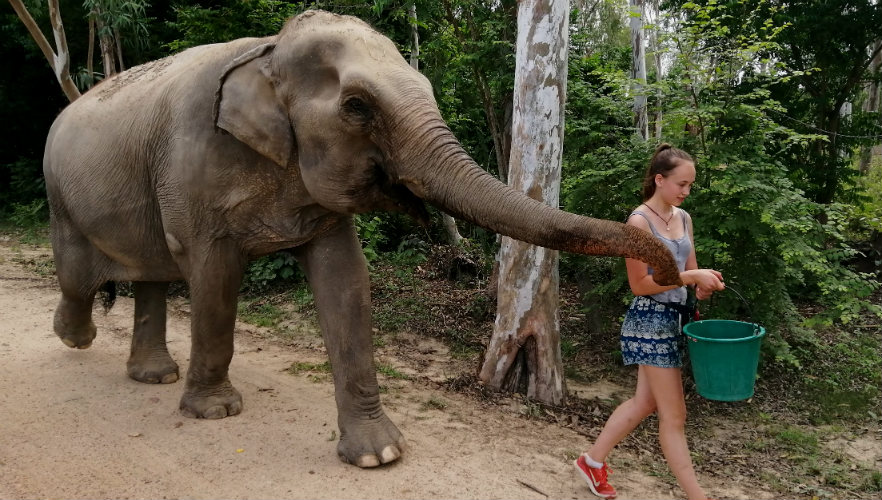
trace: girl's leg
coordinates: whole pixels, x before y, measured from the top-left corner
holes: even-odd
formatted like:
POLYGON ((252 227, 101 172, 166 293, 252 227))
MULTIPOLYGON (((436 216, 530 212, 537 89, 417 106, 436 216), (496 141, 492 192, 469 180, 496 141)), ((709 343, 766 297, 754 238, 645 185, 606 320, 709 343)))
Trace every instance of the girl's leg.
POLYGON ((634 396, 630 399, 619 405, 607 421, 597 440, 587 453, 594 461, 605 462, 607 456, 615 446, 640 424, 640 422, 656 410, 656 403, 651 392, 645 365, 640 365, 638 369, 637 385, 634 396))
POLYGON ((686 492, 688 500, 703 500, 707 497, 698 482, 693 467, 685 433, 686 409, 680 368, 665 368, 646 366, 641 366, 648 381, 649 389, 652 394, 657 405, 659 424, 659 441, 664 455, 670 469, 677 479, 680 486, 686 492))

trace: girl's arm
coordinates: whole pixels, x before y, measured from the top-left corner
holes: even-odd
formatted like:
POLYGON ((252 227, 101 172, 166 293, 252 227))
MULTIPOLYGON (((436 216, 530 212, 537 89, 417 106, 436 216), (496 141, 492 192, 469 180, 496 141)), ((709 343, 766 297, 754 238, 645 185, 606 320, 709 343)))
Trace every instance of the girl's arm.
POLYGON ((693 229, 691 217, 686 211, 681 211, 686 221, 686 227, 688 231, 689 237, 692 244, 692 249, 686 263, 685 270, 693 270, 698 269, 696 254, 695 249, 695 245, 693 229))
MULTIPOLYGON (((659 286, 648 272, 648 265, 639 260, 626 258, 626 267, 630 288, 635 295, 653 295, 677 288, 677 286, 659 286)), ((693 244, 693 250, 686 262, 686 270, 680 273, 681 281, 686 285, 696 285, 697 289, 708 291, 722 290, 724 285, 722 283, 722 276, 718 271, 707 269, 698 269, 693 244)), ((651 233, 649 223, 644 217, 636 216, 631 216, 626 223, 651 233)), ((692 239, 691 220, 688 226, 692 239)))

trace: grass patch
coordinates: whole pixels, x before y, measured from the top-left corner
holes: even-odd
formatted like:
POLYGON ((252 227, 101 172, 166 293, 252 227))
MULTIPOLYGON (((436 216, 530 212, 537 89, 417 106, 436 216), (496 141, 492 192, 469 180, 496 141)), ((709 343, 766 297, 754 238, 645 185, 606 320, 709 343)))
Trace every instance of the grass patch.
POLYGON ((45 198, 34 200, 27 204, 13 203, 6 209, 5 213, 0 213, 0 232, 11 235, 22 244, 45 246, 50 246, 49 233, 49 223, 48 204, 45 198))
POLYGON ((278 326, 285 317, 284 311, 279 307, 263 298, 241 298, 238 303, 237 310, 238 315, 241 320, 257 326, 272 328, 278 326))
POLYGON ((321 383, 329 381, 331 370, 331 366, 329 360, 321 363, 297 362, 293 363, 287 370, 288 373, 295 375, 305 375, 307 379, 314 383, 321 383))
POLYGON ((377 367, 377 372, 383 375, 388 378, 394 379, 405 380, 410 380, 409 376, 401 372, 392 366, 388 365, 379 364, 377 367))
POLYGON ((426 401, 421 404, 420 409, 423 411, 433 410, 444 411, 449 405, 447 402, 440 398, 433 396, 426 401))
POLYGON ((803 372, 791 375, 802 397, 792 399, 792 405, 797 412, 805 415, 812 424, 819 425, 877 420, 882 402, 882 347, 878 339, 879 329, 843 327, 837 331, 824 331, 816 344, 808 348, 813 359, 812 363, 806 363, 803 372))
POLYGON ((769 434, 779 445, 782 449, 802 455, 812 456, 817 454, 820 448, 818 437, 814 431, 806 430, 793 426, 773 426, 769 434))
POLYGON ((295 362, 287 369, 288 373, 294 374, 311 373, 321 373, 326 374, 331 373, 331 366, 329 361, 325 361, 321 363, 299 362, 295 362))
POLYGON ((47 256, 43 257, 27 258, 16 257, 11 260, 21 265, 29 271, 34 273, 44 278, 50 277, 56 275, 56 268, 54 260, 52 256, 47 256))

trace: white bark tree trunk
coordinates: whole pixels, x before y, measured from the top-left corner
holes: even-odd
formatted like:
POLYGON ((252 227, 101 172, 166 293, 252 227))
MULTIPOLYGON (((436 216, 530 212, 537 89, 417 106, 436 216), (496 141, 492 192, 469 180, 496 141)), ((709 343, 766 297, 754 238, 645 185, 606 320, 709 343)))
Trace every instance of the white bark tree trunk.
POLYGON ((630 0, 631 15, 630 20, 630 27, 632 47, 632 60, 631 77, 634 82, 634 122, 637 134, 644 140, 648 140, 649 135, 648 128, 647 101, 644 88, 646 81, 645 46, 643 32, 644 0, 630 0))
MULTIPOLYGON (((659 38, 659 34, 661 27, 661 21, 660 10, 658 0, 652 0, 651 5, 654 21, 655 28, 651 30, 649 38, 650 50, 652 54, 655 67, 656 83, 660 85, 664 77, 662 59, 662 53, 659 38)), ((663 109, 663 96, 660 86, 656 92, 654 119, 654 128, 653 137, 659 142, 662 135, 663 109)))
POLYGON ((95 18, 99 41, 100 50, 102 55, 102 63, 104 71, 104 79, 108 78, 117 73, 116 68, 114 50, 114 42, 112 36, 108 35, 104 24, 100 16, 100 11, 98 11, 95 18))
POLYGON ((415 4, 411 4, 409 8, 409 13, 411 28, 411 35, 412 43, 410 61, 410 66, 419 71, 419 38, 417 22, 417 13, 415 4))
POLYGON ((96 33, 96 24, 93 17, 89 15, 89 38, 87 58, 87 73, 89 81, 88 84, 90 86, 94 85, 95 81, 94 70, 94 49, 96 33))
POLYGON ((57 49, 57 54, 51 47, 40 29, 26 8, 20 0, 10 0, 11 5, 45 56, 67 98, 72 102, 81 95, 70 75, 70 58, 64 29, 57 0, 48 0, 50 20, 57 49))
MULTIPOLYGON (((498 309, 494 330, 479 377, 487 386, 501 390, 526 392, 528 397, 551 404, 560 404, 567 397, 560 350, 558 306, 558 252, 503 237, 499 255, 498 309)), ((554 207, 558 207, 564 126, 564 107, 566 90, 569 2, 556 0, 520 0, 518 8, 518 28, 512 145, 509 182, 512 187, 554 207)))

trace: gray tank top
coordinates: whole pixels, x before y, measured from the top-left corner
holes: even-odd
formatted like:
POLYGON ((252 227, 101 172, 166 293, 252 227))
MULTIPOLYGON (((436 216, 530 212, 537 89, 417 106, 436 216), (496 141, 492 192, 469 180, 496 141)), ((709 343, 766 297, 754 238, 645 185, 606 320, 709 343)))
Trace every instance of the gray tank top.
MULTIPOLYGON (((674 240, 665 237, 658 233, 656 229, 647 215, 639 210, 634 210, 631 215, 637 214, 645 218, 648 222, 653 235, 658 239, 670 250, 674 257, 680 273, 684 271, 687 260, 692 251, 693 246, 690 238, 686 219, 687 219, 685 210, 681 217, 683 221, 684 233, 682 237, 674 240)), ((687 291, 685 286, 652 295, 652 298, 660 302, 685 303, 687 296, 687 291)), ((655 273, 651 266, 648 269, 649 274, 655 273)))

